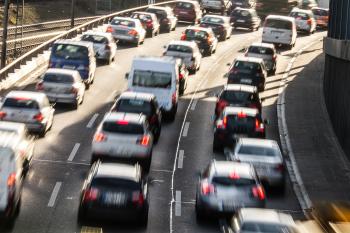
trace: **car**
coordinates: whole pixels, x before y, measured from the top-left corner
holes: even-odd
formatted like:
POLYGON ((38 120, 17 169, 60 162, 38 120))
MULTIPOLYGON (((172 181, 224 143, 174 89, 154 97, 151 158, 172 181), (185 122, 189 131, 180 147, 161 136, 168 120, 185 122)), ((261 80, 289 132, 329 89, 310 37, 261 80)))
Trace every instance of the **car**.
POLYGON ((46 94, 42 93, 27 91, 10 91, 4 98, 2 104, 0 108, 0 120, 13 122, 24 123, 27 127, 30 132, 35 133, 39 133, 40 136, 44 136, 48 130, 52 127, 53 123, 55 109, 51 106, 47 97, 46 94))
POLYGON ((311 10, 305 10, 297 8, 295 8, 290 12, 289 16, 295 18, 296 25, 297 27, 297 31, 304 32, 311 34, 315 32, 317 24, 313 14, 311 10))
POLYGON ((146 31, 147 35, 148 35, 151 37, 158 35, 160 31, 160 24, 159 24, 157 16, 154 14, 153 13, 136 11, 137 12, 133 12, 130 17, 135 19, 139 19, 141 22, 143 26, 146 31))
POLYGON ((46 71, 42 76, 40 82, 39 80, 36 86, 36 90, 40 92, 45 93, 48 98, 50 102, 63 103, 67 103, 72 104, 75 109, 77 108, 79 104, 82 104, 84 98, 85 92, 86 87, 78 71, 73 70, 57 69, 51 68, 46 71))
POLYGON ((251 57, 262 58, 264 61, 266 69, 269 75, 275 75, 277 67, 277 52, 275 47, 274 44, 264 43, 252 43, 248 48, 245 53, 246 58, 247 57, 251 57))
POLYGON ((234 233, 259 233, 263 232, 284 233, 300 233, 296 224, 293 219, 291 215, 281 212, 277 210, 270 209, 254 208, 242 208, 229 220, 230 229, 232 229, 234 233))
POLYGON ((202 11, 199 2, 191 0, 179 0, 175 2, 174 12, 179 21, 187 21, 191 22, 195 24, 199 22, 202 17, 202 11))
POLYGON ((156 14, 157 17, 160 25, 160 30, 168 32, 173 31, 176 29, 177 25, 177 18, 174 14, 173 9, 169 7, 155 6, 151 6, 146 9, 146 12, 152 13, 156 14))
POLYGON ((259 29, 261 24, 261 20, 257 13, 255 9, 250 9, 245 8, 237 7, 230 14, 230 21, 234 29, 239 28, 245 28, 254 31, 259 29))
POLYGON ((236 212, 241 207, 253 207, 264 208, 265 206, 266 198, 265 191, 257 176, 253 165, 246 163, 241 163, 229 161, 220 161, 212 160, 200 175, 199 181, 197 186, 195 208, 197 220, 202 221, 204 218, 214 216, 229 216, 236 212))
POLYGON ((256 6, 256 0, 231 0, 232 4, 232 10, 233 10, 238 7, 245 8, 255 8, 256 6))
POLYGON ((260 97, 256 87, 248 85, 236 84, 229 84, 224 86, 224 87, 217 96, 215 111, 215 119, 218 119, 222 112, 225 107, 230 106, 243 107, 256 108, 261 113, 262 106, 260 97))
POLYGON ((227 147, 231 147, 235 145, 237 138, 243 137, 260 138, 265 138, 265 125, 267 121, 262 119, 261 115, 256 108, 234 107, 227 106, 229 107, 225 107, 220 116, 214 123, 213 151, 219 151, 227 147))
POLYGON ((92 42, 95 53, 95 56, 97 60, 107 62, 105 63, 110 64, 115 59, 117 50, 117 46, 115 41, 111 34, 112 33, 99 32, 95 32, 91 31, 93 32, 88 32, 83 34, 80 38, 80 41, 92 42))
POLYGON ((206 28, 194 26, 188 26, 185 31, 182 33, 181 40, 186 41, 195 41, 197 44, 203 56, 204 55, 210 56, 213 53, 215 53, 217 48, 218 42, 218 40, 215 35, 212 29, 210 28, 206 28))
POLYGON ((221 15, 224 15, 230 11, 232 4, 231 0, 201 0, 202 6, 203 10, 204 8, 205 13, 213 12, 217 13, 221 13, 221 15))
POLYGON ((248 57, 237 57, 232 64, 227 64, 230 65, 228 79, 228 84, 243 84, 256 86, 260 92, 265 91, 265 84, 267 76, 267 72, 264 60, 260 58, 248 57))
POLYGON ((259 177, 262 182, 271 187, 276 187, 282 193, 284 193, 286 180, 285 177, 285 163, 280 149, 278 143, 274 140, 265 139, 243 138, 239 138, 235 144, 234 150, 227 150, 226 157, 228 160, 242 162, 253 164, 259 177))
POLYGON ((128 42, 136 45, 137 46, 140 44, 144 43, 146 35, 146 31, 143 27, 139 19, 135 19, 127 17, 121 17, 117 16, 112 19, 107 28, 107 32, 112 34, 112 35, 116 41, 124 42, 128 42))
POLYGON ((133 59, 130 72, 125 75, 128 81, 128 91, 151 93, 155 95, 165 118, 170 121, 174 121, 176 116, 179 97, 179 85, 180 79, 179 66, 181 62, 179 59, 175 59, 171 57, 162 57, 140 56, 133 59))
POLYGON ((154 139, 152 132, 150 129, 146 116, 142 114, 117 112, 108 112, 105 116, 95 132, 92 143, 92 149, 91 164, 99 159, 107 161, 120 161, 130 163, 140 163, 144 170, 149 171, 151 164, 154 139))
POLYGON ((230 18, 226 16, 209 15, 209 14, 203 17, 200 23, 200 27, 208 27, 212 28, 212 29, 215 34, 221 41, 225 41, 225 40, 230 38, 232 33, 232 27, 230 23, 230 18))
POLYGON ((283 45, 287 47, 288 49, 292 49, 295 45, 297 37, 297 32, 295 19, 292 17, 276 15, 270 15, 265 18, 262 38, 262 42, 265 43, 272 43, 278 45, 283 45))
POLYGON ((81 77, 88 88, 93 82, 95 77, 96 65, 95 50, 94 52, 93 43, 84 41, 76 41, 66 39, 68 40, 59 40, 55 41, 52 47, 50 56, 49 61, 49 68, 60 68, 72 70, 77 70, 80 74, 81 77))
POLYGON ((313 7, 312 10, 312 14, 313 12, 317 25, 317 27, 325 29, 328 28, 329 18, 329 9, 327 8, 313 7))
POLYGON ((118 112, 137 113, 141 113, 145 115, 149 124, 150 131, 152 132, 154 137, 154 141, 157 142, 160 136, 161 132, 162 113, 160 109, 156 98, 154 94, 138 92, 130 92, 128 91, 121 94, 114 104, 111 109, 112 112, 118 112))
POLYGON ((193 74, 195 74, 200 68, 202 57, 202 55, 198 47, 197 43, 193 41, 189 41, 173 40, 168 45, 164 47, 165 49, 163 53, 163 55, 182 59, 183 62, 188 70, 193 74))
POLYGON ((316 1, 317 0, 298 0, 298 8, 309 10, 313 8, 313 7, 317 7, 318 5, 316 1))
POLYGON ((179 63, 178 61, 179 78, 179 96, 182 96, 187 88, 187 81, 189 76, 189 72, 185 64, 182 59, 178 59, 179 63))
POLYGON ((147 181, 142 175, 142 168, 138 165, 131 165, 112 163, 105 163, 98 161, 93 164, 84 182, 80 196, 78 214, 78 223, 83 224, 91 219, 100 220, 109 220, 113 222, 119 221, 121 222, 133 220, 136 220, 139 225, 146 227, 148 222, 149 200, 148 185, 147 181))

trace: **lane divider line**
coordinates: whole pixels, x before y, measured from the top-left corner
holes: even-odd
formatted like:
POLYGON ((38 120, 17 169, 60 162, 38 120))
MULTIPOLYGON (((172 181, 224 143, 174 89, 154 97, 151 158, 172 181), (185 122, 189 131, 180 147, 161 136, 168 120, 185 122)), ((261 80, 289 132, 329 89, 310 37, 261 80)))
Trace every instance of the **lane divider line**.
POLYGON ((58 164, 67 164, 76 165, 91 166, 91 164, 90 163, 78 162, 62 161, 57 160, 53 160, 37 159, 33 159, 33 162, 49 163, 58 164))
POLYGON ((184 150, 180 150, 179 152, 178 165, 178 169, 182 169, 183 167, 184 154, 184 150))
POLYGON ((62 185, 62 182, 56 182, 56 183, 53 190, 50 198, 48 203, 48 207, 52 207, 54 206, 59 192, 62 185))
POLYGON ((99 115, 98 113, 95 113, 92 117, 88 123, 86 127, 90 129, 93 127, 95 122, 99 115))
POLYGON ((181 217, 181 191, 177 190, 176 192, 175 199, 175 216, 179 217, 180 215, 181 217))
POLYGON ((194 100, 191 106, 191 110, 194 111, 196 108, 198 101, 198 99, 194 100))
POLYGON ((74 158, 78 151, 80 147, 80 143, 76 143, 73 148, 68 158, 68 161, 71 161, 69 162, 73 161, 74 158))
POLYGON ((183 132, 182 137, 187 137, 189 129, 190 123, 191 122, 186 122, 184 128, 183 132))

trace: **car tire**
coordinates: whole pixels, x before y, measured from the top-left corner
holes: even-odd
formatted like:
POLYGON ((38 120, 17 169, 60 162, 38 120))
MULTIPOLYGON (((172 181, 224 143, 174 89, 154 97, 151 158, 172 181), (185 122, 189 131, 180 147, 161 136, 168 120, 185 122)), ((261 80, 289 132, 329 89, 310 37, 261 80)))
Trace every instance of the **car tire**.
POLYGON ((177 26, 176 23, 175 25, 171 30, 171 31, 175 31, 177 26))
POLYGON ((91 156, 90 163, 91 167, 98 159, 96 155, 95 157, 95 154, 92 154, 91 156))
POLYGON ((196 221, 199 223, 203 223, 206 217, 203 211, 198 205, 197 203, 197 199, 196 201, 195 207, 196 221))
POLYGON ((173 107, 171 111, 168 116, 168 120, 171 122, 173 122, 175 120, 177 109, 177 104, 174 106, 173 107))
POLYGON ((218 152, 222 151, 222 147, 218 141, 217 143, 217 141, 214 136, 213 145, 213 152, 218 152))
POLYGON ((227 38, 227 32, 226 32, 220 37, 220 41, 225 41, 227 38))
POLYGON ((145 209, 147 210, 144 210, 140 217, 140 219, 139 223, 142 228, 146 228, 148 224, 148 208, 145 209))
POLYGON ((81 208, 83 207, 79 207, 77 219, 77 221, 79 225, 83 225, 85 223, 86 219, 86 212, 81 208))
POLYGON ((79 105, 79 100, 76 101, 76 102, 72 104, 72 108, 75 110, 77 110, 79 105))
POLYGON ((152 157, 152 151, 151 154, 150 153, 149 158, 141 163, 142 170, 146 172, 147 173, 149 173, 151 167, 152 157))

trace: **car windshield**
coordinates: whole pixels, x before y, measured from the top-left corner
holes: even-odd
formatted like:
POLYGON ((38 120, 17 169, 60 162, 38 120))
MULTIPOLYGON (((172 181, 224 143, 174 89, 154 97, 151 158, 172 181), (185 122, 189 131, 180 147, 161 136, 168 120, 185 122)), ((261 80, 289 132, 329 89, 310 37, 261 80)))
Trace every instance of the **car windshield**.
POLYGON ((105 36, 95 35, 83 35, 81 39, 82 41, 86 41, 91 42, 97 44, 108 44, 108 40, 105 36))
POLYGON ((295 231, 290 228, 286 226, 274 224, 265 223, 257 222, 247 222, 243 224, 241 228, 242 232, 257 233, 296 233, 295 231))
POLYGON ((250 12, 246 10, 234 9, 236 10, 232 11, 231 16, 233 16, 241 18, 250 18, 251 16, 250 12))
POLYGON ((281 29, 284 30, 291 30, 292 28, 292 22, 287 20, 271 19, 267 19, 265 24, 264 27, 271 28, 281 29))
POLYGON ((225 21, 221 18, 217 17, 205 17, 200 21, 203 23, 210 23, 219 24, 223 24, 224 22, 225 21))
POLYGON ((146 87, 163 88, 167 88, 167 89, 171 88, 172 80, 172 74, 167 72, 148 71, 144 70, 135 70, 133 76, 133 86, 146 87))
POLYGON ((236 61, 234 64, 234 68, 240 70, 258 71, 261 71, 261 67, 259 63, 255 62, 243 61, 236 61))
POLYGON ((254 94, 250 92, 238 91, 224 91, 220 97, 220 99, 222 99, 231 103, 237 102, 241 102, 252 101, 254 100, 254 94))
POLYGON ((172 44, 168 46, 167 51, 178 52, 187 53, 191 53, 193 52, 191 47, 182 45, 178 45, 172 44))
POLYGON ((176 4, 176 8, 187 9, 193 9, 193 4, 186 2, 179 2, 177 3, 176 4))
POLYGON ((261 146, 249 145, 244 145, 243 143, 239 149, 238 153, 240 154, 266 156, 272 156, 270 157, 278 156, 279 153, 278 152, 275 148, 261 146))
POLYGON ((142 100, 134 99, 122 99, 118 102, 117 107, 117 109, 115 109, 119 112, 138 113, 142 113, 146 115, 150 115, 152 111, 151 105, 150 102, 142 100))
POLYGON ((307 13, 299 12, 291 12, 290 16, 300 20, 308 20, 310 17, 307 13))
POLYGON ((36 100, 25 98, 6 98, 5 103, 4 101, 3 107, 19 108, 32 109, 39 109, 39 106, 36 100))
POLYGON ((116 18, 117 19, 113 19, 111 22, 111 25, 121 26, 128 27, 132 28, 135 27, 135 22, 133 21, 124 19, 116 18))
POLYGON ((75 60, 79 60, 86 59, 88 56, 88 48, 84 46, 69 44, 55 44, 52 49, 52 55, 56 57, 70 60, 70 59, 75 60))
POLYGON ((186 33, 186 38, 190 39, 194 39, 205 40, 208 38, 208 33, 205 31, 194 29, 187 29, 185 35, 186 33))
POLYGON ((45 74, 43 80, 44 82, 55 83, 65 83, 69 84, 74 82, 74 78, 72 76, 64 74, 60 74, 49 73, 45 74))
POLYGON ((270 48, 263 47, 257 46, 250 46, 248 50, 248 53, 252 53, 264 55, 272 55, 274 54, 274 50, 270 48))
POLYGON ((131 18, 138 19, 142 20, 140 21, 152 20, 152 19, 151 15, 139 13, 133 13, 131 16, 131 18))
POLYGON ((215 176, 212 178, 212 182, 214 185, 229 186, 237 186, 235 187, 244 186, 250 186, 255 184, 256 183, 254 179, 248 178, 238 177, 240 178, 234 177, 232 178, 228 176, 221 176, 217 175, 219 176, 215 176))
POLYGON ((140 190, 140 184, 132 180, 125 179, 121 178, 101 177, 96 177, 92 180, 92 184, 91 185, 96 188, 110 189, 127 190, 125 191, 132 190, 140 190))
POLYGON ((144 134, 144 130, 143 126, 139 124, 135 124, 122 121, 122 123, 121 123, 117 121, 107 121, 103 123, 102 128, 103 131, 112 133, 129 134, 139 135, 140 134, 144 134))

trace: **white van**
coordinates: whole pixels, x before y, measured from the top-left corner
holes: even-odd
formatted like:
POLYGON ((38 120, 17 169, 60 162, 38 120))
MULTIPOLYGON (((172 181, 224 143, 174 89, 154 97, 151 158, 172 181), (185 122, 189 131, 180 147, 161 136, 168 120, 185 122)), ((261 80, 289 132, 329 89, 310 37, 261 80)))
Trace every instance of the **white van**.
POLYGON ((179 87, 179 63, 178 65, 179 60, 169 57, 137 57, 133 59, 132 66, 130 72, 126 76, 128 79, 128 91, 151 93, 155 95, 160 106, 164 114, 168 116, 170 120, 174 120, 177 110, 178 101, 179 93, 178 91, 179 87))
POLYGON ((297 31, 296 26, 295 19, 291 17, 275 15, 269 15, 265 20, 263 31, 262 40, 263 43, 271 43, 279 45, 286 45, 289 49, 293 48, 296 42, 297 36, 297 31))

